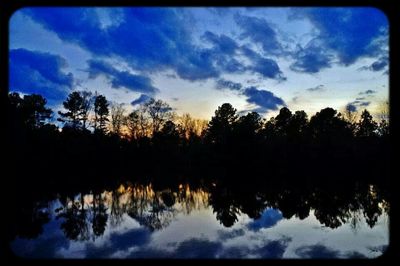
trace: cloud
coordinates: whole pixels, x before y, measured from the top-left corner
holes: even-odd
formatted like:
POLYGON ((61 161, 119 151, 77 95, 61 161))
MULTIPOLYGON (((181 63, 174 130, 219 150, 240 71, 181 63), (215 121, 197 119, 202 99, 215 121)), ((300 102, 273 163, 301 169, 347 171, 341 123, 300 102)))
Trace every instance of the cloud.
POLYGON ((220 71, 213 66, 214 58, 214 52, 207 50, 195 50, 190 52, 191 53, 185 55, 183 50, 181 55, 177 55, 177 62, 175 62, 173 66, 180 78, 185 79, 191 81, 204 80, 210 78, 216 78, 220 76, 220 71))
POLYGON ((237 43, 231 38, 223 34, 218 36, 218 35, 209 31, 206 31, 201 37, 202 39, 211 43, 214 45, 214 49, 216 49, 220 52, 232 55, 233 54, 234 54, 238 47, 237 43))
POLYGON ((36 238, 32 239, 28 239, 24 238, 16 237, 15 240, 10 243, 10 247, 13 253, 17 256, 23 258, 55 258, 61 256, 58 250, 64 249, 68 249, 70 246, 70 240, 66 238, 63 232, 59 229, 62 222, 61 220, 52 220, 48 223, 43 225, 43 233, 36 238))
POLYGON ((315 244, 317 245, 304 246, 299 248, 295 250, 295 253, 302 258, 317 258, 322 259, 337 258, 339 255, 339 251, 330 249, 320 244, 315 244))
POLYGON ((306 89, 308 90, 306 91, 313 92, 321 91, 325 90, 325 89, 324 85, 318 85, 318 86, 306 89))
POLYGON ((247 70, 244 65, 236 59, 234 57, 239 47, 235 40, 223 34, 222 35, 218 35, 207 30, 201 37, 201 39, 212 44, 214 46, 210 49, 204 49, 203 52, 209 54, 213 61, 213 63, 216 67, 220 72, 233 73, 243 73, 247 70))
POLYGON ((277 259, 278 258, 282 258, 285 251, 288 245, 288 243, 292 240, 289 238, 285 238, 281 240, 276 240, 270 241, 265 245, 257 250, 257 254, 258 254, 260 258, 273 258, 277 259))
POLYGON ((369 106, 370 104, 370 102, 362 102, 361 101, 360 106, 369 106))
POLYGON ((291 18, 300 19, 307 18, 318 30, 317 38, 320 42, 319 47, 323 50, 328 50, 334 54, 337 58, 339 63, 346 66, 355 63, 359 58, 366 57, 376 57, 387 53, 386 49, 388 41, 388 22, 384 13, 376 8, 318 8, 292 9, 295 15, 291 18))
POLYGON ((150 234, 149 230, 142 228, 137 228, 121 233, 112 233, 108 241, 106 241, 104 245, 97 246, 90 242, 86 243, 86 258, 107 258, 117 252, 122 251, 126 251, 133 247, 141 247, 146 245, 150 240, 150 234))
POLYGON ((247 87, 243 92, 244 95, 247 96, 247 102, 255 104, 259 106, 259 108, 255 111, 263 113, 270 111, 268 110, 277 110, 280 106, 284 106, 285 102, 280 98, 276 96, 271 92, 266 90, 258 90, 257 88, 253 87, 247 87))
POLYGON ((377 61, 376 61, 371 64, 372 65, 360 67, 359 70, 368 70, 376 72, 385 70, 389 63, 388 61, 388 57, 387 56, 379 58, 377 61))
POLYGON ((351 259, 367 259, 368 257, 361 253, 357 251, 350 251, 345 254, 345 257, 351 259))
POLYGON ((233 247, 229 247, 225 248, 219 256, 221 258, 227 258, 231 259, 235 258, 240 259, 246 258, 250 253, 251 255, 251 250, 246 246, 231 246, 233 247))
POLYGON ((12 91, 17 91, 25 93, 33 93, 40 94, 50 101, 56 101, 65 98, 71 88, 72 88, 74 79, 72 73, 66 73, 61 70, 67 67, 67 63, 65 59, 58 55, 36 51, 32 51, 24 49, 12 49, 9 54, 9 89, 12 91))
POLYGON ((243 229, 232 229, 234 230, 227 231, 223 230, 219 230, 218 233, 219 238, 223 241, 234 238, 239 237, 245 235, 245 230, 243 229))
POLYGON ((346 110, 350 112, 356 112, 357 110, 357 106, 353 105, 355 104, 350 103, 346 105, 346 110))
POLYGON ((149 242, 150 238, 150 234, 149 230, 141 228, 139 229, 133 229, 127 232, 125 232, 121 234, 112 234, 110 238, 110 244, 119 250, 125 250, 133 246, 141 246, 144 244, 149 242))
POLYGON ((273 60, 268 58, 263 57, 259 54, 248 47, 244 46, 242 48, 241 46, 241 51, 246 57, 250 59, 251 63, 251 65, 247 66, 246 69, 253 73, 257 73, 262 75, 263 77, 268 78, 276 79, 281 81, 286 80, 276 61, 273 60))
POLYGON ((346 110, 348 110, 352 112, 354 112, 358 110, 360 108, 369 106, 371 102, 369 101, 356 100, 358 99, 358 97, 355 101, 351 102, 346 105, 346 110))
POLYGON ((222 244, 219 242, 215 242, 204 239, 198 239, 194 238, 181 242, 176 251, 175 256, 179 258, 215 258, 217 253, 222 249, 222 244))
MULTIPOLYGON (((116 57, 129 63, 131 67, 142 71, 153 72, 172 69, 182 78, 192 81, 206 79, 219 76, 219 71, 214 67, 212 53, 204 49, 200 49, 192 44, 191 26, 188 22, 188 12, 171 8, 125 8, 118 11, 118 24, 104 28, 96 11, 91 8, 29 8, 23 9, 25 13, 45 28, 54 32, 62 40, 74 43, 89 51, 95 56, 110 57, 116 57)), ((222 36, 222 44, 227 39, 222 36)))
POLYGON ((247 225, 248 228, 253 231, 257 231, 263 228, 267 228, 272 227, 277 224, 277 222, 281 220, 282 218, 282 213, 279 211, 271 208, 268 208, 263 212, 262 216, 258 219, 254 220, 247 225))
POLYGON ((223 79, 218 79, 216 83, 216 88, 219 90, 227 89, 231 90, 236 91, 240 90, 242 87, 243 86, 239 83, 238 83, 223 79))
POLYGON ((371 95, 376 93, 377 91, 369 89, 369 90, 364 91, 359 93, 359 95, 371 95))
POLYGON ((296 61, 290 65, 290 69, 297 72, 301 72, 313 74, 313 73, 317 73, 326 68, 331 68, 332 64, 333 55, 329 54, 317 41, 313 41, 308 43, 305 48, 298 46, 296 51, 294 51, 292 55, 296 61))
POLYGON ((144 94, 142 94, 139 96, 140 97, 136 99, 131 102, 131 105, 140 105, 140 104, 148 102, 148 101, 153 98, 149 96, 144 94))
POLYGON ((127 71, 120 71, 116 69, 109 64, 103 61, 90 59, 92 60, 88 60, 88 64, 89 66, 87 70, 89 74, 89 78, 93 79, 99 76, 103 76, 107 78, 111 84, 112 88, 117 88, 124 87, 132 91, 141 92, 153 94, 159 90, 153 86, 150 78, 145 76, 133 74, 127 71))
POLYGON ((263 18, 254 17, 237 14, 234 19, 238 26, 242 29, 242 33, 240 35, 241 39, 249 38, 253 42, 260 45, 265 53, 275 55, 279 55, 283 53, 283 50, 276 33, 272 26, 263 18))

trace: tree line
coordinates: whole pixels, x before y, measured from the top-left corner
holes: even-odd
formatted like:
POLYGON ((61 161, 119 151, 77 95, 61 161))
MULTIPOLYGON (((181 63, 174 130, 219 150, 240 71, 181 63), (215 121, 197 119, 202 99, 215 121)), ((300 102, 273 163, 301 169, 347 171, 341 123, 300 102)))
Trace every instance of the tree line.
MULTIPOLYGON (((167 131, 173 126, 181 137, 188 138, 192 135, 204 136, 213 143, 223 144, 233 131, 240 134, 248 134, 248 138, 259 133, 263 134, 266 138, 278 135, 295 138, 302 134, 312 134, 313 139, 327 135, 347 134, 356 137, 386 136, 389 132, 388 116, 383 117, 379 122, 375 122, 368 110, 363 111, 360 119, 356 121, 356 112, 347 107, 343 114, 329 107, 318 112, 309 120, 307 114, 303 111, 297 111, 293 113, 286 107, 282 108, 277 116, 266 121, 256 112, 250 112, 243 116, 239 117, 237 110, 228 103, 222 105, 217 109, 209 124, 206 120, 194 119, 187 113, 180 117, 175 114, 169 104, 161 100, 149 99, 127 115, 122 104, 115 104, 111 105, 104 95, 98 94, 93 95, 88 91, 73 91, 63 103, 65 112, 60 111, 58 120, 64 124, 63 129, 70 128, 76 130, 87 130, 91 127, 93 133, 108 134, 114 134, 132 139, 154 136, 162 130, 167 131)), ((46 107, 47 100, 43 96, 35 94, 20 96, 17 92, 9 93, 10 114, 31 129, 37 129, 48 125, 52 126, 49 121, 53 116, 53 111, 46 107)))
MULTIPOLYGON (((335 174, 340 170, 344 176, 353 175, 357 172, 353 168, 360 167, 360 172, 371 173, 360 165, 370 163, 387 169, 387 165, 383 160, 388 158, 389 121, 385 118, 378 122, 374 120, 368 110, 362 111, 360 118, 355 120, 355 113, 348 109, 343 114, 329 107, 323 109, 310 117, 303 111, 292 112, 286 107, 281 108, 278 115, 267 120, 255 111, 241 116, 231 104, 225 103, 218 107, 210 121, 192 118, 188 113, 178 117, 169 104, 161 100, 149 99, 127 114, 122 104, 111 104, 104 95, 94 94, 87 91, 75 91, 70 93, 63 103, 64 111, 58 111, 60 128, 54 124, 54 112, 46 106, 47 102, 43 96, 34 94, 21 96, 15 92, 8 94, 8 107, 10 115, 11 140, 15 162, 26 164, 28 168, 40 170, 42 175, 53 174, 61 169, 61 173, 71 176, 104 174, 117 175, 155 171, 162 173, 178 171, 186 171, 204 174, 201 170, 209 170, 214 173, 222 171, 224 167, 245 167, 247 172, 267 164, 270 175, 289 175, 293 169, 305 174, 309 169, 305 163, 314 162, 312 172, 324 171, 324 167, 331 167, 335 174)), ((377 174, 378 168, 371 172, 377 174)))

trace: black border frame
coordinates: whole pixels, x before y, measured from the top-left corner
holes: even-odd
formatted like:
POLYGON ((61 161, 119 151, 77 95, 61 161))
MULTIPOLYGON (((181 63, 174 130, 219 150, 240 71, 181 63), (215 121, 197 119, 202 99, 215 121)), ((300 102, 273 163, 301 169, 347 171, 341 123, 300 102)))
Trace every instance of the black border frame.
MULTIPOLYGON (((131 265, 132 263, 136 264, 151 265, 155 263, 178 264, 185 265, 189 263, 224 264, 230 265, 247 264, 262 265, 271 263, 276 264, 303 264, 310 265, 323 264, 334 265, 341 264, 345 265, 360 264, 366 265, 385 264, 393 262, 400 257, 400 252, 396 250, 399 246, 398 211, 398 194, 395 190, 396 168, 396 154, 397 148, 396 137, 400 126, 398 120, 399 115, 397 97, 399 82, 396 78, 396 73, 399 73, 399 56, 400 44, 397 38, 400 34, 399 22, 400 12, 400 5, 396 5, 396 1, 377 1, 369 0, 365 1, 347 0, 302 0, 269 0, 259 1, 253 0, 241 1, 233 0, 224 2, 219 0, 209 1, 153 1, 147 1, 99 0, 95 1, 85 0, 77 1, 59 0, 55 2, 46 0, 8 0, 2 0, 0 4, 0 65, 1 69, 0 88, 0 115, 5 114, 5 120, 7 125, 7 117, 6 103, 8 88, 9 19, 15 11, 23 7, 50 6, 144 6, 197 6, 201 7, 208 6, 248 6, 271 7, 299 7, 316 6, 333 7, 337 6, 352 7, 374 7, 383 11, 387 16, 389 23, 389 91, 390 113, 390 142, 391 142, 389 171, 390 175, 390 183, 392 187, 390 202, 391 206, 390 215, 390 242, 387 250, 379 257, 375 259, 334 259, 330 260, 312 259, 252 260, 159 260, 152 259, 144 260, 119 260, 97 259, 77 260, 73 259, 59 260, 47 259, 29 260, 16 257, 9 248, 9 242, 1 241, 0 257, 2 261, 17 264, 53 265, 55 263, 62 265, 76 264, 95 265, 103 263, 112 265, 117 264, 131 265)), ((7 139, 12 132, 6 129, 6 136, 2 138, 1 146, 7 149, 0 148, 3 152, 0 162, 7 167, 1 167, 2 176, 0 182, 2 189, 1 194, 5 191, 9 193, 15 192, 9 185, 6 174, 10 173, 7 151, 13 147, 7 147, 7 139)))

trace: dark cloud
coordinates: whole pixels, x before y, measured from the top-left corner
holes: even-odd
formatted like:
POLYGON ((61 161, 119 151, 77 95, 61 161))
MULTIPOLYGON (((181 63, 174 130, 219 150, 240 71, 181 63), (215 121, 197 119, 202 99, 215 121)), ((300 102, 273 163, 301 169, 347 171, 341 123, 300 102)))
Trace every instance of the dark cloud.
POLYGON ((139 97, 131 102, 131 105, 140 105, 140 104, 148 102, 148 101, 153 98, 149 96, 144 94, 141 94, 139 97))
POLYGON ((323 50, 328 50, 332 52, 337 56, 339 63, 347 66, 356 62, 359 58, 366 57, 377 57, 388 52, 384 50, 387 46, 388 26, 388 22, 384 13, 376 8, 320 8, 292 9, 294 13, 293 18, 301 19, 306 18, 317 28, 319 33, 316 38, 320 41, 319 47, 323 50))
POLYGON ((358 100, 361 98, 357 98, 355 101, 351 102, 346 105, 346 110, 348 110, 352 112, 354 112, 356 111, 360 108, 369 106, 371 102, 369 101, 358 100))
POLYGON ((373 62, 370 67, 371 70, 374 71, 380 71, 385 69, 388 64, 388 58, 386 57, 382 57, 384 58, 381 58, 377 61, 373 62))
POLYGON ((17 257, 26 258, 40 258, 45 259, 50 258, 63 257, 58 253, 60 249, 68 249, 70 245, 70 240, 66 238, 63 232, 59 229, 62 222, 61 220, 53 220, 43 226, 43 233, 38 237, 34 239, 28 239, 17 237, 14 241, 9 244, 11 249, 17 257))
POLYGON ((195 50, 185 56, 185 54, 178 55, 177 61, 174 66, 175 70, 180 78, 192 81, 201 80, 212 78, 219 77, 220 71, 215 68, 213 64, 215 58, 213 57, 214 53, 209 50, 195 50))
POLYGON ((318 85, 318 86, 306 89, 308 90, 306 91, 314 92, 318 91, 322 91, 326 89, 325 88, 324 85, 318 85))
POLYGON ((248 38, 254 43, 261 45, 263 51, 267 54, 278 55, 283 53, 282 46, 278 40, 277 34, 273 28, 265 19, 256 17, 245 16, 238 14, 234 17, 236 23, 242 30, 240 37, 241 39, 248 38))
POLYGON ((241 51, 246 57, 250 59, 251 63, 246 69, 251 72, 260 74, 264 77, 266 78, 270 78, 280 80, 286 80, 276 61, 273 60, 268 58, 263 57, 259 54, 253 50, 248 47, 244 46, 242 48, 241 46, 241 51))
POLYGON ((369 106, 370 104, 370 102, 362 102, 358 105, 363 106, 369 106))
POLYGON ((373 90, 369 90, 371 89, 364 91, 359 93, 359 95, 369 95, 374 94, 378 91, 373 90))
POLYGON ((270 111, 268 110, 277 110, 280 106, 284 106, 285 102, 280 98, 276 96, 271 92, 266 90, 258 90, 257 88, 253 87, 247 87, 243 92, 244 95, 247 96, 247 102, 255 104, 259 106, 259 108, 255 111, 263 113, 270 111))
POLYGON ((25 93, 34 93, 42 95, 50 101, 57 101, 64 99, 73 85, 73 77, 72 73, 66 73, 62 71, 67 65, 66 61, 62 56, 36 51, 32 51, 24 49, 16 49, 10 50, 9 57, 9 89, 12 91, 17 91, 25 93))
POLYGON ((339 251, 330 249, 320 244, 315 244, 317 245, 304 246, 299 248, 295 250, 295 253, 302 258, 308 258, 325 259, 338 258, 339 254, 339 251))
POLYGON ((248 228, 253 231, 257 231, 263 228, 268 228, 273 226, 277 224, 277 222, 281 220, 283 217, 280 211, 270 208, 264 211, 262 215, 259 219, 254 220, 247 225, 248 228))
POLYGON ((238 83, 223 79, 218 79, 216 83, 216 88, 220 90, 227 89, 237 91, 241 89, 242 87, 243 86, 239 83, 238 83))
POLYGON ((358 69, 361 70, 368 70, 376 72, 385 70, 387 67, 389 63, 388 61, 388 57, 386 56, 384 57, 382 57, 377 60, 370 65, 368 66, 364 66, 358 69))
POLYGON ((346 110, 350 112, 356 112, 357 110, 357 106, 353 105, 355 104, 350 103, 346 105, 346 110))
POLYGON ((224 241, 228 239, 237 238, 235 237, 243 236, 245 234, 245 230, 243 229, 236 229, 229 231, 219 230, 218 233, 219 238, 224 241))
POLYGON ((237 43, 231 38, 223 34, 221 35, 217 35, 209 31, 206 31, 201 37, 202 39, 211 43, 214 45, 214 49, 216 49, 220 52, 232 55, 233 54, 234 54, 238 47, 237 43))
POLYGON ((282 258, 285 251, 288 245, 288 243, 292 240, 289 238, 285 238, 283 239, 270 241, 265 245, 257 250, 257 252, 256 252, 260 258, 266 258, 275 259, 282 258))
POLYGON ((154 248, 146 247, 144 247, 140 249, 132 252, 126 257, 129 258, 133 258, 137 259, 148 258, 152 259, 167 258, 171 258, 171 253, 165 250, 158 249, 154 248))
POLYGON ((206 41, 212 44, 214 46, 210 49, 204 49, 203 52, 210 55, 212 59, 214 64, 220 72, 233 73, 242 73, 246 71, 246 69, 244 65, 236 59, 235 60, 234 56, 239 47, 237 43, 231 38, 225 35, 217 35, 207 30, 202 36, 202 40, 206 41))
POLYGON ((65 41, 76 43, 97 56, 117 57, 126 61, 134 68, 143 71, 153 72, 173 68, 180 77, 191 81, 205 79, 219 76, 219 72, 214 68, 212 53, 206 50, 200 49, 192 44, 191 29, 186 12, 172 8, 141 8, 124 8, 119 15, 121 18, 118 25, 114 25, 107 28, 102 28, 99 18, 93 8, 36 8, 24 9, 25 13, 48 30, 55 32, 59 38, 65 41))
POLYGON ((148 93, 153 94, 159 90, 153 86, 150 78, 145 76, 133 74, 127 71, 121 71, 116 69, 112 66, 104 61, 96 60, 88 60, 89 67, 87 70, 89 74, 89 78, 93 79, 101 75, 107 78, 111 84, 112 88, 117 88, 124 87, 132 91, 148 93))
POLYGON ((215 242, 203 239, 198 239, 195 238, 181 242, 176 251, 174 257, 179 258, 215 258, 217 253, 222 249, 222 244, 219 242, 215 242))
POLYGON ((369 258, 367 257, 363 254, 357 251, 350 251, 352 252, 348 252, 345 254, 345 258, 354 259, 365 259, 369 258))
POLYGON ((232 247, 229 247, 224 249, 220 255, 220 258, 238 259, 242 259, 246 257, 247 255, 251 254, 251 250, 246 246, 236 246, 232 247))
POLYGON ((149 230, 141 228, 137 229, 133 229, 127 232, 125 232, 121 234, 112 234, 110 238, 110 244, 119 250, 125 250, 131 247, 136 246, 141 246, 149 242, 150 238, 150 234, 149 230))
POLYGON ((150 232, 146 229, 142 228, 136 229, 138 228, 121 233, 115 233, 111 234, 109 241, 106 241, 104 245, 100 246, 97 246, 90 242, 86 244, 86 258, 105 258, 109 257, 116 252, 121 251, 125 251, 132 247, 137 246, 141 247, 148 243, 150 239, 150 232))
POLYGON ((290 69, 297 72, 301 72, 313 74, 313 73, 317 73, 326 68, 330 68, 332 65, 333 55, 326 51, 318 42, 314 40, 308 43, 306 47, 298 46, 297 50, 293 52, 292 56, 295 58, 295 62, 290 65, 290 69))

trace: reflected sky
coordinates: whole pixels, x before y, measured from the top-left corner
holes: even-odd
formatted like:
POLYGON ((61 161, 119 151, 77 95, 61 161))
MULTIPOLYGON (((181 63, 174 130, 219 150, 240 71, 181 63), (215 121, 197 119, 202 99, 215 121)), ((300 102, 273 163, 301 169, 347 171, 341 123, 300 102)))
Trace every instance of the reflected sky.
POLYGON ((327 227, 316 218, 313 208, 305 219, 294 216, 288 219, 283 217, 281 210, 267 206, 258 218, 253 219, 241 211, 237 211, 236 222, 228 228, 218 218, 215 209, 211 204, 214 196, 211 192, 201 189, 192 189, 187 185, 181 185, 175 190, 154 191, 151 186, 121 186, 115 190, 92 194, 64 199, 60 198, 49 202, 47 207, 39 208, 37 212, 48 215, 51 220, 43 225, 43 231, 38 237, 29 239, 17 236, 11 244, 11 248, 18 256, 30 258, 181 258, 373 258, 382 254, 389 242, 388 216, 384 210, 372 227, 368 225, 363 210, 354 210, 349 218, 341 225, 335 228, 327 227), (104 220, 104 228, 100 227, 104 220))

